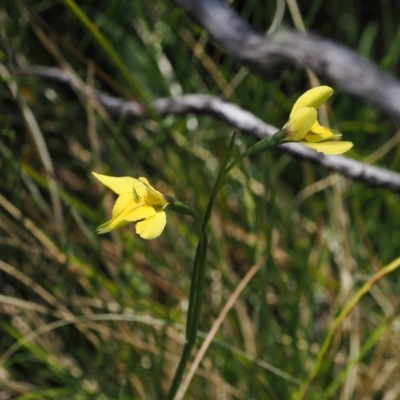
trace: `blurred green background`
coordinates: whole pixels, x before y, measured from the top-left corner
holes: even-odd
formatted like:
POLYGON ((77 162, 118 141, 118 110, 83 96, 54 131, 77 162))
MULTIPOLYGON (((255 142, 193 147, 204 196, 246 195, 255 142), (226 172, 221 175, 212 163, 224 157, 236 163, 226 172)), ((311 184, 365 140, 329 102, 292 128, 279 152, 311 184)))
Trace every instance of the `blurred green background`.
MULTIPOLYGON (((80 6, 122 60, 135 84, 131 85, 111 57, 63 1, 44 0, 6 1, 0 1, 1 46, 0 137, 0 399, 164 399, 181 353, 192 263, 197 240, 191 219, 169 212, 166 230, 157 240, 144 241, 135 234, 133 224, 105 236, 96 236, 95 227, 109 219, 115 196, 93 180, 90 171, 116 176, 146 176, 155 188, 180 199, 201 214, 205 209, 210 191, 233 129, 210 116, 191 115, 139 120, 111 117, 94 102, 65 85, 17 73, 25 65, 58 66, 92 86, 118 97, 154 99, 189 93, 221 95, 265 121, 280 128, 286 121, 294 100, 310 86, 305 71, 289 66, 274 72, 265 80, 251 73, 217 47, 178 7, 168 0, 146 1, 142 0, 84 1, 80 6)), ((308 375, 334 317, 368 278, 399 255, 399 195, 384 189, 371 188, 275 150, 249 159, 231 173, 217 200, 210 223, 207 283, 200 326, 199 345, 231 294, 248 270, 265 256, 265 262, 227 315, 187 392, 184 399, 287 399, 308 375)), ((308 399, 400 399, 400 319, 398 315, 400 274, 395 272, 375 286, 340 327, 308 399)), ((400 35, 400 2, 396 0, 309 0, 298 2, 306 28, 347 46, 391 75, 399 77, 400 35)), ((330 125, 356 144, 346 156, 397 171, 400 167, 399 135, 395 123, 376 109, 337 89, 329 104, 330 125)), ((230 1, 230 6, 259 30, 267 32, 275 15, 275 1, 230 1)), ((255 142, 240 134, 236 152, 243 151, 255 142)), ((287 9, 278 29, 294 28, 290 13, 287 9)))

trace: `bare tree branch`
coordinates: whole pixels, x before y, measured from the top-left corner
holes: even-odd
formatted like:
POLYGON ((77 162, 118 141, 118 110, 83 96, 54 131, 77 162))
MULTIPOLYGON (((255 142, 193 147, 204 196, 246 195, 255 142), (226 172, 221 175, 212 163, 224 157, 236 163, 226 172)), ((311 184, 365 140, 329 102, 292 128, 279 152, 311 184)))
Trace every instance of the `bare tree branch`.
POLYGON ((278 65, 284 63, 310 68, 315 72, 346 92, 350 93, 375 106, 393 118, 400 124, 400 83, 396 80, 379 70, 376 66, 362 58, 342 45, 315 35, 302 33, 295 31, 283 31, 275 33, 267 37, 257 32, 229 7, 224 0, 174 0, 182 9, 208 33, 219 45, 235 58, 256 72, 260 73, 278 65))
MULTIPOLYGON (((264 122, 249 112, 236 105, 227 102, 220 98, 206 95, 190 94, 173 98, 160 98, 151 103, 154 110, 161 116, 171 115, 185 115, 190 113, 201 114, 208 114, 226 122, 241 131, 259 140, 276 132, 279 129, 264 122)), ((344 156, 326 156, 298 143, 286 143, 278 148, 296 157, 316 163, 330 170, 338 172, 348 177, 362 181, 372 186, 385 187, 395 191, 400 191, 400 174, 350 159, 344 156)), ((93 94, 96 98, 111 115, 118 116, 123 115, 136 119, 147 118, 146 113, 138 103, 111 96, 109 94, 88 88, 86 95, 93 94)), ((67 74, 59 68, 30 67, 22 70, 23 73, 38 76, 72 85, 67 74)))

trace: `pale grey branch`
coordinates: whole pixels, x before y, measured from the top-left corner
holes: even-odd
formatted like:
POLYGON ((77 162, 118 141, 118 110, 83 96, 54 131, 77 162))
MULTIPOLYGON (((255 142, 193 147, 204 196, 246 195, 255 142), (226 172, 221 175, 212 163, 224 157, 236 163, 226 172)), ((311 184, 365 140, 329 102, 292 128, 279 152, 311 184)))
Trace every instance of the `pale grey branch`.
POLYGON ((313 34, 306 34, 295 31, 281 31, 268 36, 257 32, 228 6, 224 0, 173 0, 213 38, 219 45, 231 55, 257 73, 262 73, 283 63, 303 67, 309 67, 318 75, 325 78, 335 86, 346 92, 354 95, 371 104, 386 113, 400 123, 400 84, 397 80, 382 72, 374 65, 344 46, 313 34))
MULTIPOLYGON (((152 107, 160 116, 173 115, 184 115, 192 113, 199 114, 208 114, 226 122, 233 127, 259 140, 276 132, 279 129, 264 122, 249 112, 232 103, 227 102, 220 98, 206 95, 190 94, 174 98, 160 98, 151 103, 152 107)), ((383 187, 400 192, 400 174, 392 171, 370 165, 342 156, 326 156, 297 143, 289 143, 278 147, 296 157, 316 163, 330 170, 338 172, 350 178, 362 181, 372 186, 383 187)), ((147 117, 146 113, 138 103, 115 97, 97 90, 92 93, 109 113, 116 116, 124 115, 131 118, 140 119, 147 117)), ((43 77, 65 83, 70 84, 68 75, 58 68, 35 67, 24 68, 24 73, 43 77)))

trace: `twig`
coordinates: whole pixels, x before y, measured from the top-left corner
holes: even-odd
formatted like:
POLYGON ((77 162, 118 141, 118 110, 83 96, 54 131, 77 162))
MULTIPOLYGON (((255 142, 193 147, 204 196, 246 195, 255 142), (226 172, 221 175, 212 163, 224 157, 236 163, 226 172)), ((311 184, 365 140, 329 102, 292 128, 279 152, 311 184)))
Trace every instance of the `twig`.
POLYGON ((174 0, 184 11, 208 33, 216 42, 232 56, 255 72, 261 74, 274 68, 280 67, 284 63, 311 69, 318 75, 325 78, 335 86, 341 88, 346 92, 352 94, 373 105, 395 119, 400 123, 400 82, 379 70, 376 66, 365 60, 349 49, 342 45, 316 35, 294 31, 280 31, 268 36, 259 33, 230 8, 227 2, 223 0, 174 0))
MULTIPOLYGON (((212 115, 258 140, 275 133, 279 129, 264 122, 250 112, 243 109, 218 97, 198 94, 190 94, 172 98, 161 98, 154 100, 151 104, 152 109, 161 116, 171 115, 185 115, 191 113, 212 115)), ((279 149, 288 153, 295 157, 313 162, 327 169, 338 172, 350 178, 364 182, 370 186, 383 187, 400 193, 400 173, 373 166, 342 156, 325 156, 297 143, 290 143, 279 146, 279 149)), ((148 117, 139 103, 112 96, 106 93, 87 88, 87 95, 93 94, 102 105, 111 115, 118 116, 122 115, 137 119, 142 119, 148 117)), ((20 71, 25 74, 41 77, 70 85, 68 74, 58 68, 36 67, 26 67, 20 71)))

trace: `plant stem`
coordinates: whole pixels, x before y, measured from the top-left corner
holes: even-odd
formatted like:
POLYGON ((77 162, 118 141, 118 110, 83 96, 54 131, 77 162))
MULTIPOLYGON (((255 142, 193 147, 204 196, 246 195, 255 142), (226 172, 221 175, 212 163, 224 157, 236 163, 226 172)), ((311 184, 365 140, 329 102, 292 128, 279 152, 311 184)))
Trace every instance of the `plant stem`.
POLYGON ((193 267, 192 278, 189 299, 189 305, 186 328, 186 340, 181 357, 180 361, 167 396, 167 400, 173 400, 181 384, 188 360, 196 341, 199 322, 204 290, 206 270, 206 259, 208 244, 206 229, 217 194, 222 185, 223 180, 226 175, 225 171, 233 150, 234 142, 236 135, 235 131, 230 141, 226 155, 220 168, 210 196, 199 234, 199 240, 193 267))
POLYGON ((265 138, 255 144, 246 151, 240 155, 226 168, 225 173, 225 177, 229 173, 232 168, 245 158, 253 154, 259 153, 264 151, 275 147, 281 143, 282 139, 287 133, 283 130, 278 130, 273 136, 265 138))

